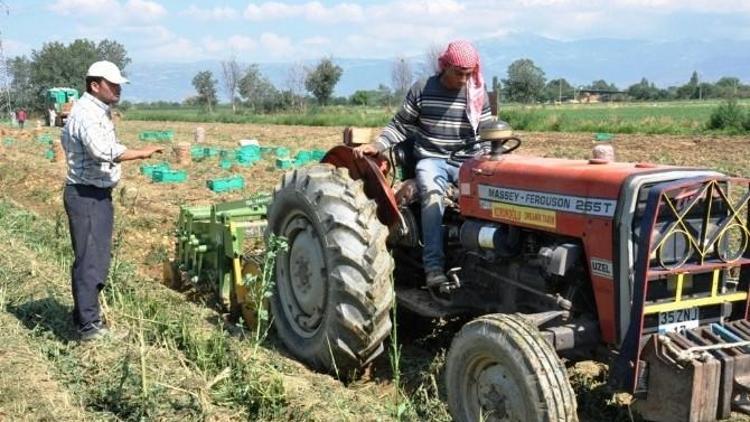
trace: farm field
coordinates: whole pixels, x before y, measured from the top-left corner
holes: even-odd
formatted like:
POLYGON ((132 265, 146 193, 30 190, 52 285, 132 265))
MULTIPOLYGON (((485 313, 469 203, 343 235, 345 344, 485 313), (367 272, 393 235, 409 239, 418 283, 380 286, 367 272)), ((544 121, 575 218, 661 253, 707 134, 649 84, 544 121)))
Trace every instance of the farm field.
MULTIPOLYGON (((270 159, 246 168, 221 169, 215 157, 180 167, 172 151, 146 163, 166 162, 188 171, 187 183, 156 185, 138 173, 140 163, 124 163, 124 179, 114 193, 116 214, 114 259, 109 284, 102 296, 109 324, 127 336, 91 345, 78 345, 70 321, 71 301, 69 279, 71 253, 61 195, 66 164, 50 162, 45 156, 46 146, 34 139, 42 133, 57 137, 60 131, 46 127, 39 132, 8 130, 0 138, 0 270, 0 414, 0 419, 63 420, 367 420, 449 420, 441 377, 446 350, 461 321, 444 321, 432 324, 401 318, 397 333, 401 349, 400 384, 395 385, 390 353, 383 353, 361 379, 345 384, 328 375, 313 372, 287 355, 272 332, 259 340, 246 330, 228 323, 204 295, 177 293, 160 284, 163 261, 171 255, 171 235, 181 204, 207 204, 272 191, 282 174, 270 159), (245 177, 246 187, 241 191, 217 195, 206 188, 206 179, 238 174, 245 177)), ((665 135, 617 134, 614 143, 618 160, 716 168, 731 175, 750 176, 750 137, 711 135, 665 135)), ((294 155, 298 149, 329 148, 340 143, 343 126, 314 127, 261 124, 201 123, 206 130, 206 145, 233 149, 239 139, 256 138, 262 145, 285 146, 294 155)), ((607 367, 591 362, 579 362, 568 367, 577 394, 580 418, 585 421, 628 421, 632 418, 627 395, 614 395, 605 385, 607 367)), ((593 133, 520 132, 523 143, 518 154, 587 159, 593 144, 593 133)), ((174 130, 176 142, 192 142, 196 122, 123 120, 117 128, 126 145, 139 146, 138 133, 145 130, 174 130)))
MULTIPOLYGON (((687 135, 707 132, 705 127, 712 113, 723 102, 719 100, 699 101, 639 102, 613 102, 607 103, 543 105, 500 104, 500 117, 518 129, 533 131, 575 132, 598 132, 687 135)), ((314 107, 305 112, 282 112, 270 114, 240 113, 234 114, 228 106, 221 106, 213 113, 206 113, 198 107, 157 107, 137 105, 125 111, 125 115, 131 120, 272 124, 323 126, 344 126, 381 127, 389 121, 399 103, 395 103, 392 107, 340 106, 314 107)), ((750 102, 744 100, 738 103, 746 109, 750 102)))

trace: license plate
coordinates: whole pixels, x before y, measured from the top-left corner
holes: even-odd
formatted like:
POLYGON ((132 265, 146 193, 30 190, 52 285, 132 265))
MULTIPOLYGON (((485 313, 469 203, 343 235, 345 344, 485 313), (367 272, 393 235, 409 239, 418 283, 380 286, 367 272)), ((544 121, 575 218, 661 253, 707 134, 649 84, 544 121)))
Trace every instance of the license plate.
POLYGON ((699 307, 690 308, 664 312, 660 312, 658 321, 659 325, 658 331, 661 333, 666 332, 677 332, 698 327, 699 325, 699 307))

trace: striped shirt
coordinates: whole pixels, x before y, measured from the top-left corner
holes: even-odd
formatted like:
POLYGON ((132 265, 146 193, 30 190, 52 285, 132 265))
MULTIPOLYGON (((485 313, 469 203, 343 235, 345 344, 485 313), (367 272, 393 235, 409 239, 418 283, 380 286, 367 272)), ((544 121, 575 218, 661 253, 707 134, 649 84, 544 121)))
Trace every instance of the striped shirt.
POLYGON ((102 188, 107 188, 115 186, 121 177, 121 165, 115 161, 127 148, 118 142, 112 120, 109 106, 87 92, 75 103, 62 131, 62 145, 66 153, 68 168, 66 184, 78 184, 89 185, 102 188))
MULTIPOLYGON (((415 137, 415 153, 417 158, 449 158, 452 152, 463 149, 467 142, 477 141, 477 134, 470 122, 467 109, 466 86, 457 91, 449 90, 442 85, 439 75, 435 75, 424 81, 418 81, 411 87, 400 109, 375 141, 378 149, 383 151, 404 140, 411 135, 415 137)), ((487 92, 479 121, 480 128, 493 121, 487 92)))

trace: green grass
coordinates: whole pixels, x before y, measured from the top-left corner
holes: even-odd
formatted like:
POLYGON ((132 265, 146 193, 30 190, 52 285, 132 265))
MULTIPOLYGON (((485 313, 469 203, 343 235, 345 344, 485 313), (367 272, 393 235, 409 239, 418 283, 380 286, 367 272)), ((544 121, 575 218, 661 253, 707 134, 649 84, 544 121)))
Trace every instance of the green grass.
MULTIPOLYGON (((573 104, 528 106, 517 104, 500 104, 500 118, 509 122, 515 129, 527 131, 636 133, 649 134, 672 134, 679 135, 723 132, 709 130, 707 125, 712 112, 722 103, 718 100, 702 101, 684 101, 666 102, 573 104)), ((267 114, 253 114, 248 112, 232 113, 228 107, 220 107, 211 114, 197 108, 184 107, 172 108, 134 108, 127 111, 126 118, 130 120, 207 122, 323 126, 381 127, 387 124, 396 110, 392 109, 355 106, 331 106, 327 107, 311 107, 305 112, 294 112, 267 114)), ((745 109, 749 109, 750 101, 739 103, 745 109)))
MULTIPOLYGON (((691 134, 712 132, 707 129, 707 124, 713 111, 720 105, 720 101, 684 101, 678 102, 577 104, 534 106, 508 105, 500 108, 500 117, 509 122, 516 130, 537 131, 634 133, 651 134, 691 134)), ((745 109, 749 103, 745 102, 745 109)))

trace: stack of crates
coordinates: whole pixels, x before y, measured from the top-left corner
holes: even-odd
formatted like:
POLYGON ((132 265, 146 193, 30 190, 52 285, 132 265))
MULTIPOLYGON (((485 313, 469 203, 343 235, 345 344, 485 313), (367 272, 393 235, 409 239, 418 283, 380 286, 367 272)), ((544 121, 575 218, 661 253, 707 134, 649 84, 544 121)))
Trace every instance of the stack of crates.
POLYGON ((205 147, 200 146, 196 147, 191 147, 191 156, 193 160, 198 161, 203 160, 201 159, 207 158, 214 157, 220 154, 220 149, 213 147, 205 147))
POLYGON ((140 172, 147 177, 152 178, 154 171, 166 171, 170 170, 169 164, 165 162, 155 164, 144 164, 140 166, 140 172))
POLYGON ((289 157, 290 153, 289 149, 284 147, 277 147, 275 150, 275 154, 277 158, 276 161, 276 168, 284 170, 291 169, 294 165, 294 161, 289 157))
POLYGON ((302 166, 307 164, 313 160, 312 156, 311 151, 303 150, 299 150, 301 151, 298 151, 295 157, 294 164, 296 166, 302 166))
POLYGON ((255 162, 261 160, 261 150, 259 146, 255 145, 247 145, 239 148, 235 153, 235 158, 238 163, 242 165, 251 165, 255 162))

